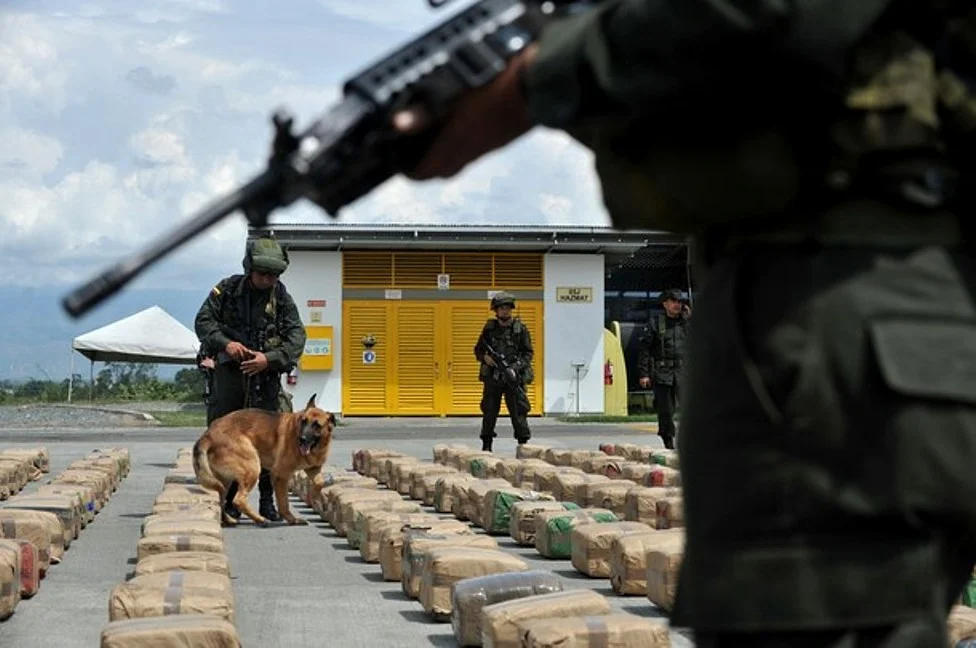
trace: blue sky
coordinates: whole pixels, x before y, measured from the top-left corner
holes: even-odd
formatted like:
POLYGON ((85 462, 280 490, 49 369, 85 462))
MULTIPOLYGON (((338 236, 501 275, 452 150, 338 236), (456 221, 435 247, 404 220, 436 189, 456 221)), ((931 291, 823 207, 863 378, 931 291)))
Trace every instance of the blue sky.
MULTIPOLYGON (((72 286, 189 216, 191 211, 259 171, 270 144, 270 113, 285 104, 305 125, 336 99, 343 80, 374 59, 461 8, 464 0, 435 12, 421 0, 4 0, 0 5, 0 232, 0 280, 7 286, 72 286)), ((347 222, 567 224, 608 225, 589 153, 562 134, 539 130, 515 146, 479 161, 454 180, 417 185, 398 178, 347 210, 340 218, 347 222)), ((234 215, 134 282, 133 288, 173 287, 207 291, 217 278, 239 270, 245 228, 243 218, 234 215)), ((317 222, 329 218, 304 201, 272 217, 278 222, 317 222)))

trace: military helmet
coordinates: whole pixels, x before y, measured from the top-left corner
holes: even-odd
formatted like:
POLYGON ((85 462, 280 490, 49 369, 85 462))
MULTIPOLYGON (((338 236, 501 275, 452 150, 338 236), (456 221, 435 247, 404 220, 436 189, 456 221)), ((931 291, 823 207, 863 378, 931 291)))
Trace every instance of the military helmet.
POLYGON ((681 302, 682 298, 682 291, 676 288, 672 288, 666 290, 661 293, 660 298, 660 302, 662 303, 670 299, 681 302))
POLYGON ((273 238, 261 238, 248 242, 243 264, 244 269, 248 274, 252 271, 265 272, 273 274, 281 274, 287 269, 289 262, 287 253, 273 238))
POLYGON ((500 307, 506 305, 515 308, 515 297, 510 293, 503 291, 497 293, 492 297, 491 304, 491 309, 496 310, 500 307))

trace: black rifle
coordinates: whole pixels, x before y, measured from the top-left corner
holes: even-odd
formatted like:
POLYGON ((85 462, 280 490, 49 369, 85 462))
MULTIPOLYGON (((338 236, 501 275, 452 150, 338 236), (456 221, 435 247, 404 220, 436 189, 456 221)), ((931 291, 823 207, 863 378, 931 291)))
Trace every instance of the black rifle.
POLYGON ((519 399, 528 402, 528 398, 521 378, 516 365, 494 349, 486 340, 483 344, 486 352, 491 357, 495 364, 493 371, 493 379, 502 384, 507 388, 514 388, 519 399))
MULTIPOLYGON (((457 98, 496 79, 506 67, 509 60, 537 40, 542 29, 551 20, 586 9, 599 0, 479 0, 347 80, 343 86, 343 98, 322 117, 297 134, 292 133, 293 118, 281 109, 271 118, 276 129, 268 168, 236 191, 216 201, 157 242, 117 264, 67 295, 61 303, 68 314, 77 318, 113 294, 155 262, 237 210, 241 210, 253 228, 264 228, 272 211, 306 197, 331 216, 396 175, 409 162, 418 160, 436 133, 437 126, 422 134, 408 137, 397 133, 392 126, 392 114, 414 104, 423 104, 437 123, 442 123, 457 98)), ((448 0, 427 0, 435 9, 448 0)))

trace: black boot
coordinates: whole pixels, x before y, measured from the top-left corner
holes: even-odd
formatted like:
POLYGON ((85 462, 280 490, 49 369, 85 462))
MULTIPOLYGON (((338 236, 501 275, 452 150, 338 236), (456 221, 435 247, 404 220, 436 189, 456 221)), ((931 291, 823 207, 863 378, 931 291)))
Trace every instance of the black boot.
POLYGON ((272 522, 280 521, 281 519, 274 505, 274 498, 273 487, 271 482, 270 471, 263 469, 260 474, 259 483, 259 514, 263 517, 272 522))
POLYGON ((487 438, 482 438, 482 451, 492 452, 493 439, 489 437, 485 437, 487 438))

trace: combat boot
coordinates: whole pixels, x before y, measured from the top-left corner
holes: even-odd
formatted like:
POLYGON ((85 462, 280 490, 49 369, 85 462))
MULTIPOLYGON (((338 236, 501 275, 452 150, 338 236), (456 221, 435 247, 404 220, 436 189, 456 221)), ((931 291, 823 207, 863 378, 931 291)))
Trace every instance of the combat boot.
POLYGON ((482 438, 482 451, 492 452, 493 439, 489 437, 485 438, 482 438))
POLYGON ((274 502, 274 496, 273 487, 271 482, 270 471, 263 469, 260 474, 259 483, 259 515, 272 522, 279 522, 281 518, 276 509, 274 502))

